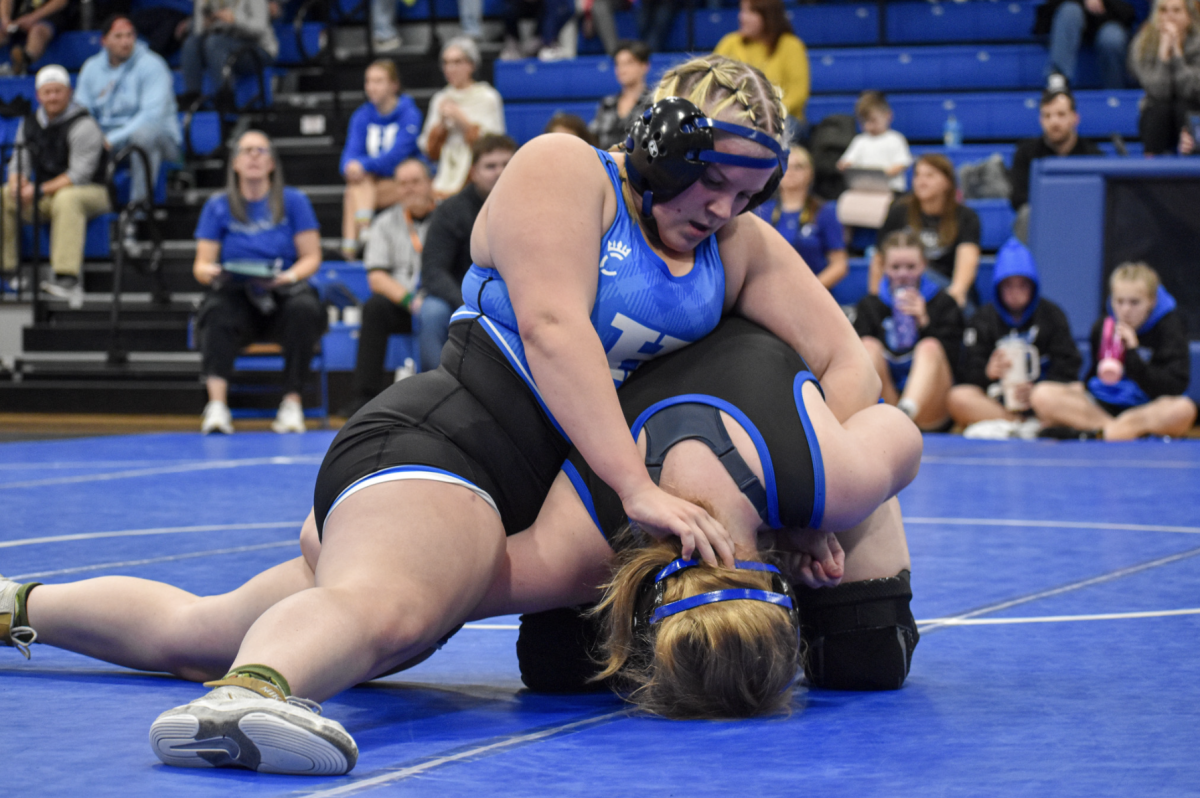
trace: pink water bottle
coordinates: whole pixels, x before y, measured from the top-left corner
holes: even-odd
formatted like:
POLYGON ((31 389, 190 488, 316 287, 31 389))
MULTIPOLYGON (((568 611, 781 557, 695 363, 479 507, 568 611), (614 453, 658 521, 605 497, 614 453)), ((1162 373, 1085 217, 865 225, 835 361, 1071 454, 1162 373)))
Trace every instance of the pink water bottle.
POLYGON ((1113 317, 1109 316, 1104 319, 1099 348, 1099 354, 1100 358, 1097 367, 1097 375, 1103 384, 1114 385, 1122 379, 1124 371, 1123 361, 1125 350, 1124 344, 1116 333, 1116 323, 1113 317))

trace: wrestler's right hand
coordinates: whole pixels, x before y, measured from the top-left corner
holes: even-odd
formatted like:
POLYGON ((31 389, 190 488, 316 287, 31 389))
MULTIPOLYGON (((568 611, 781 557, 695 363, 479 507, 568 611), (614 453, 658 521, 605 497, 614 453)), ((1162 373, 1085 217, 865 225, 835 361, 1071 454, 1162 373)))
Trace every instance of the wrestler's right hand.
POLYGON ((682 558, 689 559, 698 551, 703 560, 712 565, 723 563, 729 567, 735 567, 733 540, 724 526, 698 505, 668 494, 649 481, 648 485, 622 498, 622 504, 630 521, 660 541, 670 535, 679 537, 682 544, 682 558))

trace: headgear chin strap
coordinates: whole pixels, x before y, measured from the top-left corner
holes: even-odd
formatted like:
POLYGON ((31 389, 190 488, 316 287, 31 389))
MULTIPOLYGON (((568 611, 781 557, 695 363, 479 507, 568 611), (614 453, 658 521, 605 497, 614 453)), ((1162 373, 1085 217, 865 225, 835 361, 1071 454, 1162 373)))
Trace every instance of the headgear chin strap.
POLYGON ((698 560, 676 559, 657 573, 652 582, 648 578, 640 589, 634 619, 635 632, 648 632, 650 628, 668 617, 699 606, 731 600, 753 600, 781 606, 787 610, 794 626, 799 627, 798 607, 791 587, 776 566, 754 561, 735 561, 735 569, 772 573, 772 591, 757 589, 733 588, 703 593, 665 604, 665 580, 685 569, 700 565, 698 560))
POLYGON ((707 117, 696 105, 681 97, 670 97, 659 101, 649 108, 634 123, 624 144, 627 153, 626 168, 630 184, 642 199, 642 215, 649 218, 653 204, 666 202, 677 196, 698 180, 711 163, 751 168, 775 170, 765 187, 751 199, 742 212, 752 210, 773 195, 787 167, 788 150, 772 137, 756 129, 707 117), (715 130, 736 135, 761 145, 774 153, 774 158, 758 158, 716 151, 714 144, 715 130))

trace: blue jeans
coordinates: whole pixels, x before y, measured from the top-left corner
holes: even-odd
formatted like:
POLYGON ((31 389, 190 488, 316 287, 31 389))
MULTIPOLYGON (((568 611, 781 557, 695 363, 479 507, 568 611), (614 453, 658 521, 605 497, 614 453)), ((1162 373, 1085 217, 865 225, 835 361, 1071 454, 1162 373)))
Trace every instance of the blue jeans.
MULTIPOLYGON (((1049 55, 1045 69, 1046 76, 1056 70, 1062 73, 1070 84, 1074 85, 1078 54, 1087 24, 1087 11, 1077 2, 1062 3, 1056 11, 1052 20, 1049 44, 1049 55)), ((1120 89, 1126 86, 1125 60, 1129 36, 1128 31, 1114 20, 1102 24, 1096 35, 1094 44, 1100 69, 1103 87, 1107 89, 1120 89)))
MULTIPOLYGON (((174 162, 180 160, 180 151, 170 132, 161 128, 147 126, 134 130, 127 144, 141 147, 149 157, 150 173, 148 184, 152 195, 163 161, 174 162)), ((131 160, 131 183, 130 200, 136 203, 147 196, 146 187, 147 181, 143 174, 142 161, 134 156, 131 160)))
MULTIPOLYGON (((231 54, 246 47, 247 40, 219 33, 211 33, 203 35, 192 34, 184 42, 181 55, 181 65, 186 92, 202 93, 204 77, 208 76, 213 92, 221 86, 224 65, 231 54)), ((234 64, 234 73, 239 75, 252 74, 255 70, 255 61, 249 53, 243 53, 234 64)), ((274 61, 264 49, 252 45, 265 65, 269 65, 274 61)))
POLYGON ((377 42, 382 42, 397 36, 397 32, 394 22, 396 7, 396 0, 372 0, 372 38, 377 42))
POLYGON ((431 371, 439 366, 442 349, 448 338, 448 328, 453 309, 445 300, 429 295, 422 302, 418 315, 419 324, 417 332, 421 367, 421 371, 431 371))
POLYGON ((651 52, 658 52, 662 50, 664 42, 670 34, 677 9, 675 0, 642 0, 637 7, 637 19, 638 37, 650 48, 651 52))

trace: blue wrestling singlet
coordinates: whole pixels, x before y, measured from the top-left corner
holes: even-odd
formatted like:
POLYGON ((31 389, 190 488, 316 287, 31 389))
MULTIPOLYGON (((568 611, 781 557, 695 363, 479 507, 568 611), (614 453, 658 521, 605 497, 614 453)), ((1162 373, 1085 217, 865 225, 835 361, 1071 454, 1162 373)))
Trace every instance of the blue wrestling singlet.
MULTIPOLYGON (((707 335, 720 320, 725 295, 725 276, 715 236, 708 237, 696 248, 693 268, 684 276, 674 277, 664 261, 651 249, 625 205, 618 165, 611 154, 597 150, 617 195, 617 216, 601 240, 597 295, 590 317, 606 351, 614 382, 619 386, 641 363, 680 348, 707 335)), ((517 327, 515 314, 503 279, 497 270, 473 265, 467 274, 462 287, 464 305, 452 317, 452 321, 478 318, 530 387, 537 394, 517 327)))

